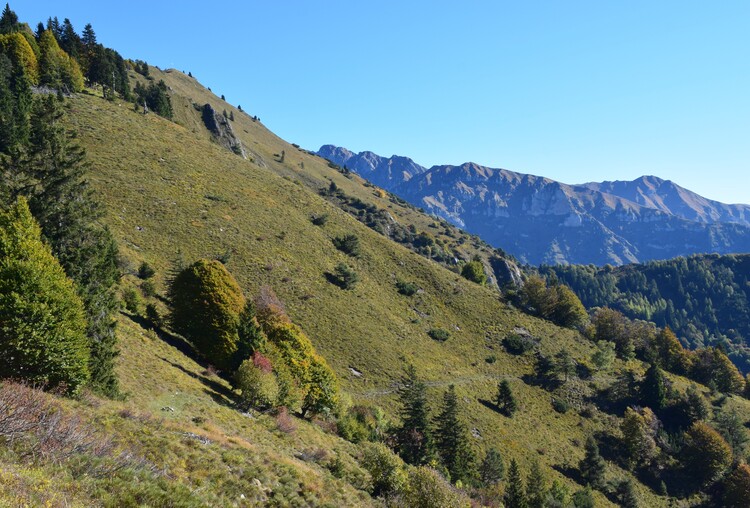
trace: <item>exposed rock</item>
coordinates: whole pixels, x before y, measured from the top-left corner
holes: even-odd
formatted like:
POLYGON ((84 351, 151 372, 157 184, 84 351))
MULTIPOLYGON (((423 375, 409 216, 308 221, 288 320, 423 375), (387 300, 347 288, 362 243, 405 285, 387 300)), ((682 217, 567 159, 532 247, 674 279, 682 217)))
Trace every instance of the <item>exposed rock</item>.
POLYGON ((247 155, 244 148, 239 140, 234 133, 230 120, 220 113, 213 109, 211 105, 207 103, 202 108, 202 118, 206 127, 212 134, 215 140, 222 146, 241 156, 247 160, 247 155))

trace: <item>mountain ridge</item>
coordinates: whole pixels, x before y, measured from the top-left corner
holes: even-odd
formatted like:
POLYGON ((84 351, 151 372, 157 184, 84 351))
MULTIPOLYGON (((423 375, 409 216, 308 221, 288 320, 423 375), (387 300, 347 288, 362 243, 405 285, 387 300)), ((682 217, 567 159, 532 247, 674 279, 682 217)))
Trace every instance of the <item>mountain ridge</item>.
POLYGON ((435 165, 428 169, 405 157, 384 158, 370 152, 355 153, 332 145, 324 145, 318 154, 355 172, 412 203, 461 227, 530 264, 624 264, 701 253, 734 253, 750 251, 750 206, 725 204, 705 198, 670 181, 651 176, 644 176, 631 182, 595 182, 573 185, 538 176, 466 162, 460 165, 435 165), (405 177, 393 178, 401 170, 405 177), (388 168, 388 175, 383 175, 383 168, 388 168))

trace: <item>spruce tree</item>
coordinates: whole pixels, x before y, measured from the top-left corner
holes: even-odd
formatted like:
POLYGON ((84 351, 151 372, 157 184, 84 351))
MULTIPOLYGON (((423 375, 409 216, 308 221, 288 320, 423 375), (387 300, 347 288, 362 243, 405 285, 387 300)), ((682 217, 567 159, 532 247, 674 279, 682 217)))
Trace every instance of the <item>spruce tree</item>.
POLYGON ((496 401, 497 406, 501 413, 511 418, 517 409, 517 403, 511 389, 510 384, 506 378, 499 383, 496 401))
POLYGON ((622 482, 621 482, 618 488, 618 495, 620 503, 623 508, 638 508, 640 505, 639 497, 636 490, 633 482, 630 478, 622 482))
POLYGON ((458 398, 455 392, 455 388, 452 384, 444 395, 441 411, 436 419, 435 432, 435 447, 441 461, 448 471, 453 482, 460 480, 466 483, 473 479, 474 473, 474 456, 471 450, 468 430, 460 417, 459 412, 458 398))
POLYGON ((532 467, 527 480, 526 491, 527 506, 530 508, 544 508, 548 492, 547 481, 545 477, 540 464, 538 460, 534 460, 532 467))
POLYGON ((589 436, 585 445, 585 456, 581 461, 579 467, 581 477, 594 488, 601 489, 605 483, 605 462, 601 456, 599 450, 596 440, 593 436, 589 436))
POLYGON ((667 392, 666 381, 663 372, 656 363, 653 363, 647 371, 643 382, 641 385, 641 397, 643 404, 651 408, 656 411, 660 411, 666 406, 667 392))
POLYGON ((14 32, 18 30, 19 21, 18 17, 15 12, 11 10, 7 2, 5 7, 0 18, 0 34, 5 34, 14 32))
POLYGON ((416 465, 427 463, 431 457, 433 448, 432 436, 429 426, 429 411, 426 392, 426 385, 418 378, 414 365, 409 365, 406 370, 397 393, 401 407, 399 412, 403 423, 396 431, 396 440, 399 455, 409 464, 416 465))
POLYGON ((524 485, 519 466, 515 459, 512 459, 510 464, 504 498, 506 507, 509 508, 526 508, 528 507, 524 485))
POLYGON ((494 448, 488 449, 482 462, 479 467, 478 473, 481 484, 485 486, 490 486, 497 483, 503 479, 505 471, 504 463, 500 452, 494 448))
POLYGON ((89 353, 83 304, 77 295, 72 281, 66 277, 62 268, 42 240, 40 228, 33 218, 24 198, 20 198, 7 212, 0 212, 0 331, 0 378, 18 378, 52 387, 63 385, 70 392, 74 392, 89 379, 88 365, 89 353))

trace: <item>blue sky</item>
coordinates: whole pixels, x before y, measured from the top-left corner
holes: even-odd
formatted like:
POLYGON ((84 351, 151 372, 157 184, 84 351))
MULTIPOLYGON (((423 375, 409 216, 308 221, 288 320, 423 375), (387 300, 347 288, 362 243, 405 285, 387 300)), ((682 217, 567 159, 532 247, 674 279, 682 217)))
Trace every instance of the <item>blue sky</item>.
POLYGON ((118 50, 126 58, 142 58, 155 65, 189 71, 213 91, 261 118, 268 127, 287 140, 315 150, 325 142, 386 155, 406 155, 423 165, 471 162, 547 176, 567 183, 632 179, 647 173, 670 179, 705 196, 727 202, 750 202, 750 1, 539 1, 517 2, 491 1, 267 1, 225 2, 155 1, 103 2, 26 0, 11 2, 11 7, 32 26, 50 16, 69 17, 78 30, 91 21, 101 42, 118 50))

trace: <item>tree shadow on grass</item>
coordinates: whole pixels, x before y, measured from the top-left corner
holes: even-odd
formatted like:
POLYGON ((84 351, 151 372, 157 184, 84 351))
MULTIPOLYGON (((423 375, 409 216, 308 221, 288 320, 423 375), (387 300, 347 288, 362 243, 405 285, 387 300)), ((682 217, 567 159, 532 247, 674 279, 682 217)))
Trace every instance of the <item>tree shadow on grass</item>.
POLYGON ((181 365, 162 357, 158 357, 163 361, 175 368, 181 371, 192 378, 197 380, 205 386, 204 391, 207 394, 217 403, 230 407, 237 407, 238 399, 235 393, 229 388, 224 385, 201 374, 196 373, 187 369, 181 365))

